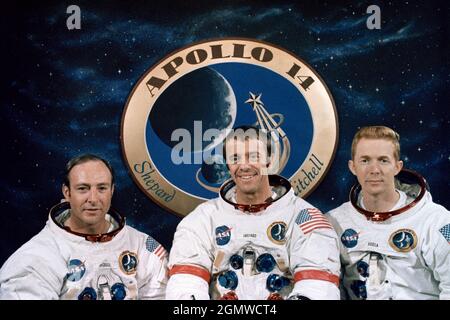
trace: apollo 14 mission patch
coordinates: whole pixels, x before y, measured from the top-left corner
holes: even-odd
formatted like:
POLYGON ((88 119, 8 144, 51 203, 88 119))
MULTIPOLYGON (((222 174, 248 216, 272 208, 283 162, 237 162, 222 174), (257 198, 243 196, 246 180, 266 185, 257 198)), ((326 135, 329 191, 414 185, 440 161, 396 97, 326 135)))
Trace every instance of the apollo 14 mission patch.
POLYGON ((389 241, 390 246, 395 250, 399 252, 408 252, 412 250, 416 247, 418 240, 416 233, 413 230, 409 229, 400 229, 391 234, 389 241))
POLYGON ((122 252, 119 257, 119 264, 120 268, 124 273, 128 275, 133 274, 136 272, 138 263, 138 257, 136 253, 127 250, 127 251, 122 252))
POLYGON ((287 50, 266 42, 244 38, 222 38, 194 43, 171 53, 147 70, 137 82, 129 96, 122 116, 121 141, 123 154, 133 179, 140 189, 154 202, 169 211, 183 217, 194 210, 198 205, 209 199, 216 198, 220 186, 231 177, 222 155, 222 144, 227 134, 235 128, 244 125, 254 125, 269 132, 274 146, 273 159, 270 165, 270 174, 277 174, 288 178, 296 195, 302 197, 308 196, 325 176, 335 154, 338 136, 337 113, 331 93, 315 70, 303 60, 287 50))
POLYGON ((286 236, 287 227, 286 223, 282 221, 279 221, 271 223, 267 230, 267 234, 270 240, 275 243, 278 244, 284 244, 286 241, 285 234, 286 236))

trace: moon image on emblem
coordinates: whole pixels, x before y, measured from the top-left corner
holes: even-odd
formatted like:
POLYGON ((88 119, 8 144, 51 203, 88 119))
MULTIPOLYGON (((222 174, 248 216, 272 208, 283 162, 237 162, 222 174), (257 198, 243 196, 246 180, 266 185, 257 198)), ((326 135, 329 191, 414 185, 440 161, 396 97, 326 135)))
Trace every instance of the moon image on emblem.
POLYGON ((169 86, 156 101, 150 113, 149 119, 151 126, 161 141, 171 148, 177 145, 180 141, 171 141, 172 132, 177 129, 185 129, 189 131, 192 139, 194 136, 194 121, 201 121, 202 129, 202 133, 209 129, 214 129, 223 130, 222 134, 211 141, 202 141, 201 150, 192 142, 192 152, 200 152, 216 147, 225 137, 226 131, 223 129, 231 129, 235 122, 237 111, 236 97, 232 88, 228 81, 218 72, 208 67, 206 67, 190 72, 169 86))

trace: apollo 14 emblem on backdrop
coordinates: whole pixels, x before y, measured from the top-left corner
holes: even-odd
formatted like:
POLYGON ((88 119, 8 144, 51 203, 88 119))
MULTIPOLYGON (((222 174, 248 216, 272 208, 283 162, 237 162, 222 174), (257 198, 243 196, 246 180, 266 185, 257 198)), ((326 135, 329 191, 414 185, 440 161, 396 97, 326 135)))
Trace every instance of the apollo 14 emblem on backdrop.
POLYGON ((275 149, 274 172, 289 179, 297 196, 305 197, 312 192, 325 175, 332 161, 337 143, 337 117, 333 99, 325 84, 310 66, 291 53, 272 44, 251 39, 235 38, 226 38, 192 44, 168 55, 147 71, 134 87, 128 99, 122 119, 121 136, 123 152, 133 178, 142 191, 162 207, 184 217, 203 201, 216 197, 220 186, 230 177, 225 164, 217 150, 221 150, 221 143, 229 130, 241 125, 255 125, 271 132, 275 149))

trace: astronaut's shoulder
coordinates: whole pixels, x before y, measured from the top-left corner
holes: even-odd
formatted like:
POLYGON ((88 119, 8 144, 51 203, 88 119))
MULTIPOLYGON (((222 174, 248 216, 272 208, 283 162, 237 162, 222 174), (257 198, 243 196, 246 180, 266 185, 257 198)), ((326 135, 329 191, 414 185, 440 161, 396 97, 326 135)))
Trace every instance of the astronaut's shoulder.
POLYGON ((219 203, 217 199, 212 199, 198 205, 194 210, 189 213, 181 220, 180 225, 199 225, 211 220, 213 214, 219 212, 219 203))
POLYGON ((431 226, 438 226, 444 224, 450 224, 450 211, 441 205, 438 204, 431 201, 429 201, 425 206, 421 208, 420 213, 422 218, 420 219, 424 220, 425 224, 429 224, 431 226))
POLYGON ((218 211, 219 209, 220 211, 220 201, 218 198, 214 198, 206 201, 200 204, 190 213, 187 215, 195 218, 199 218, 212 215, 213 213, 218 211))
POLYGON ((43 252, 53 253, 57 249, 59 240, 51 231, 47 225, 42 230, 21 246, 17 251, 27 252, 31 254, 40 254, 43 252))
POLYGON ((321 213, 327 216, 325 211, 322 210, 318 207, 310 203, 305 200, 298 197, 297 198, 294 203, 294 213, 295 217, 296 217, 305 213, 305 212, 317 214, 317 213, 321 213))
POLYGON ((338 218, 343 216, 352 211, 353 209, 353 208, 352 204, 348 201, 333 209, 332 209, 326 213, 329 216, 334 218, 338 218))
POLYGON ((450 212, 444 207, 429 200, 426 205, 420 208, 419 212, 415 216, 419 218, 415 224, 416 228, 419 229, 420 233, 418 232, 419 237, 422 238, 422 243, 428 243, 424 250, 448 250, 448 246, 443 246, 439 249, 436 244, 444 240, 450 244, 450 212))
MULTIPOLYGON (((143 248, 148 248, 149 246, 155 248, 159 246, 160 242, 152 236, 149 234, 139 230, 131 226, 125 225, 124 229, 122 231, 126 232, 127 240, 125 241, 127 245, 138 248, 142 249, 143 248)), ((123 238, 119 238, 118 241, 122 241, 125 239, 123 238)), ((152 250, 148 251, 152 252, 152 250)))
POLYGON ((315 209, 320 211, 320 209, 316 207, 307 201, 302 198, 295 196, 297 197, 294 197, 291 203, 293 204, 296 210, 311 209, 315 209))
POLYGON ((147 252, 155 254, 159 252, 161 255, 166 251, 159 241, 152 236, 148 234, 130 226, 125 226, 126 230, 128 234, 128 241, 124 244, 130 248, 134 248, 140 256, 143 252, 147 252), (161 249, 157 249, 161 246, 161 249))
POLYGON ((132 226, 128 225, 125 225, 121 232, 125 233, 129 238, 141 239, 145 239, 150 236, 149 235, 132 226))
POLYGON ((448 217, 450 217, 450 211, 446 208, 443 206, 432 201, 429 201, 425 207, 426 210, 433 214, 437 216, 448 217))
POLYGON ((45 227, 44 229, 33 237, 14 252, 5 263, 5 268, 9 267, 15 269, 15 271, 30 268, 38 263, 43 267, 55 264, 63 258, 58 247, 57 240, 45 227), (50 264, 45 262, 53 262, 50 264))

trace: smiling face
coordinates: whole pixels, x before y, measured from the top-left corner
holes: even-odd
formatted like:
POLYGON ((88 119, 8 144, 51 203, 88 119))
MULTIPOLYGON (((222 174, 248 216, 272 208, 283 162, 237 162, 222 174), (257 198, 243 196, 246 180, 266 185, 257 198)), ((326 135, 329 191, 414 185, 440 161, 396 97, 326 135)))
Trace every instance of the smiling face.
POLYGON ((394 180, 395 176, 399 173, 403 166, 403 162, 395 158, 395 146, 391 141, 384 139, 372 139, 362 138, 356 145, 354 157, 348 164, 351 171, 357 178, 362 188, 363 195, 375 197, 392 194, 395 190, 394 180))
POLYGON ((71 209, 68 224, 73 231, 92 234, 104 233, 106 224, 105 215, 109 211, 114 187, 112 184, 112 177, 110 171, 102 161, 89 161, 74 166, 69 173, 70 186, 63 185, 62 191, 66 200, 70 203, 71 209))
POLYGON ((257 139, 229 139, 226 144, 226 159, 230 174, 236 185, 236 195, 239 203, 250 204, 263 203, 271 195, 269 182, 267 173, 267 169, 269 162, 266 145, 261 141, 257 139))

